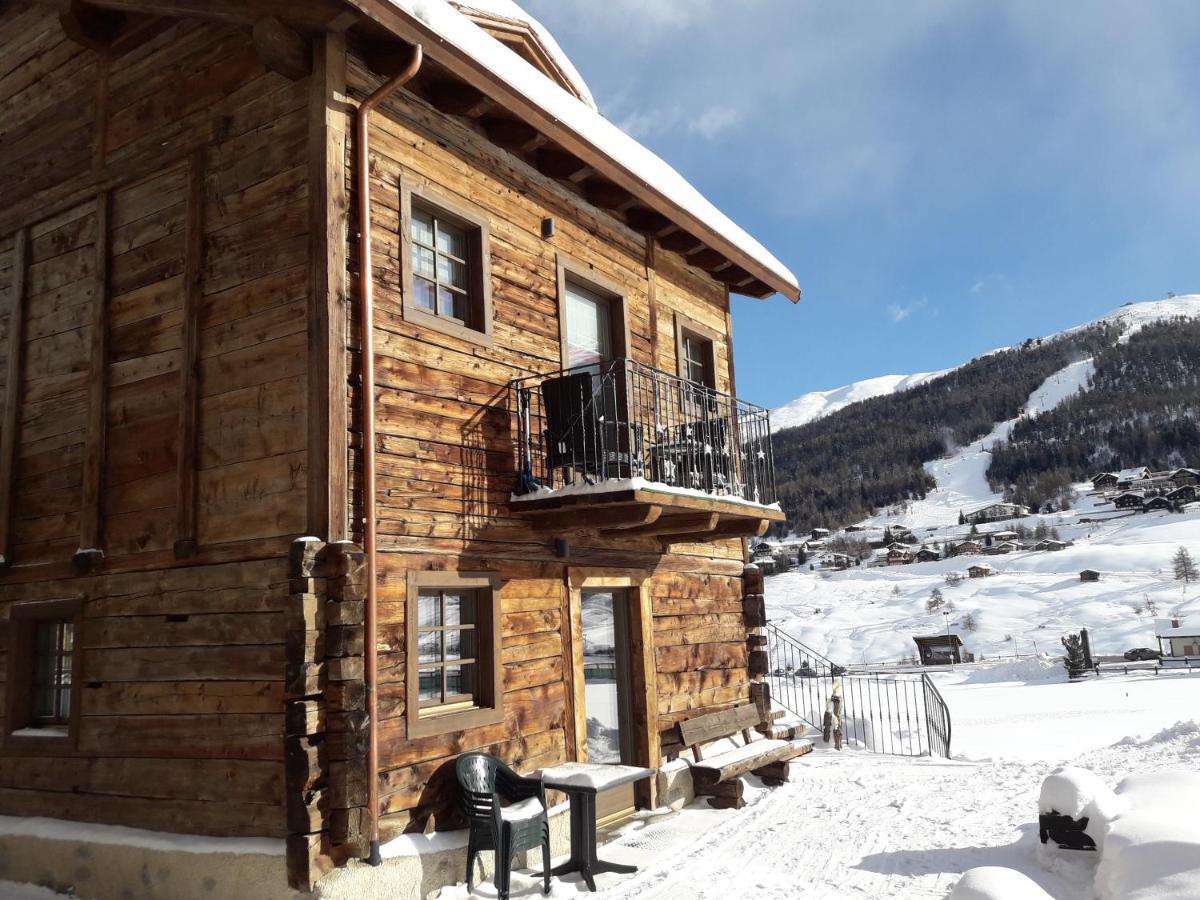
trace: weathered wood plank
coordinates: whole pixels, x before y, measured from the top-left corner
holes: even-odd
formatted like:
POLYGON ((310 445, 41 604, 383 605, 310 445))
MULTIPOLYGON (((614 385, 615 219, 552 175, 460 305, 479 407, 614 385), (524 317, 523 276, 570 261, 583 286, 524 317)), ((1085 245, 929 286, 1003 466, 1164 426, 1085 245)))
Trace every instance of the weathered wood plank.
POLYGON ((22 228, 15 236, 12 254, 13 258, 8 319, 8 337, 3 419, 0 423, 0 567, 11 564, 11 506, 14 487, 14 465, 19 413, 22 370, 27 257, 28 249, 28 232, 22 228))
POLYGON ((95 225, 92 305, 89 389, 81 504, 79 547, 80 554, 103 554, 103 507, 102 486, 105 462, 107 417, 106 413, 109 333, 108 301, 109 293, 108 262, 109 258, 110 198, 105 191, 96 197, 94 217, 95 225))
POLYGON ((204 150, 196 150, 189 159, 186 204, 187 214, 184 274, 184 292, 180 404, 178 418, 177 467, 177 482, 174 550, 178 558, 186 558, 196 553, 197 537, 197 445, 199 390, 199 318, 203 295, 204 249, 204 150))

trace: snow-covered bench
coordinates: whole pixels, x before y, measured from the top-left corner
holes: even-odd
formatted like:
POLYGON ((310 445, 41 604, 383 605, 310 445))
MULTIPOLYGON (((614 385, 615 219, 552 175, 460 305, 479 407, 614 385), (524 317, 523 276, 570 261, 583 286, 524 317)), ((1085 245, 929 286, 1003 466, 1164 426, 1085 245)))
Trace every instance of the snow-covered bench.
POLYGON ((760 776, 769 784, 780 784, 788 778, 788 761, 812 751, 812 741, 805 740, 753 739, 752 729, 761 724, 761 715, 755 704, 745 704, 723 711, 691 718, 677 724, 680 743, 691 748, 695 762, 690 765, 696 796, 708 796, 710 806, 721 808, 739 808, 744 806, 742 775, 752 773, 760 776), (718 740, 729 739, 732 743, 739 731, 744 743, 705 757, 704 746, 718 740))

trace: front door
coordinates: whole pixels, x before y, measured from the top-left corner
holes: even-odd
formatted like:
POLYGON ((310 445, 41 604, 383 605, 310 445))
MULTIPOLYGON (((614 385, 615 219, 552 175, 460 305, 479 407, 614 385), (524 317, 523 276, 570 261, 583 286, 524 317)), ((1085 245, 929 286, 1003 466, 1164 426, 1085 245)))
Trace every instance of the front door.
MULTIPOLYGON (((580 592, 584 658, 585 712, 587 726, 586 743, 588 762, 600 764, 633 764, 633 736, 628 617, 629 592, 624 589, 593 589, 580 592)), ((634 808, 634 785, 627 785, 600 795, 597 799, 597 814, 600 821, 611 820, 631 814, 634 808)))

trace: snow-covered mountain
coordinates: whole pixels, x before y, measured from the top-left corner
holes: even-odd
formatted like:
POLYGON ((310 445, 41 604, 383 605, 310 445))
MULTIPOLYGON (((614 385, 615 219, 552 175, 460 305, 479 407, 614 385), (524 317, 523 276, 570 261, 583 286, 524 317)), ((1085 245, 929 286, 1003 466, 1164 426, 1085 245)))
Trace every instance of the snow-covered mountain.
POLYGON ((897 393, 920 385, 947 373, 949 369, 935 372, 906 375, 886 375, 859 381, 833 390, 809 392, 771 412, 772 430, 778 430, 802 425, 837 411, 853 403, 887 394, 897 393))
MULTIPOLYGON (((1051 529, 1071 546, 1058 552, 1035 551, 1028 540, 1024 549, 1006 555, 957 557, 903 566, 873 567, 868 563, 843 571, 823 570, 819 551, 801 568, 767 579, 767 601, 771 619, 800 640, 844 663, 896 662, 913 655, 913 635, 937 633, 949 627, 960 632, 973 652, 991 657, 1057 651, 1060 635, 1087 626, 1097 652, 1116 655, 1132 647, 1155 647, 1154 619, 1200 612, 1200 587, 1175 581, 1171 559, 1181 546, 1200 557, 1200 504, 1189 504, 1182 514, 1170 512, 1131 513, 1114 509, 1111 501, 1084 483, 1075 485, 1076 499, 1068 507, 982 528, 981 533, 1018 527, 1051 529), (960 580, 969 566, 986 562, 996 571, 992 577, 960 580), (1101 572, 1098 582, 1083 582, 1078 574, 1085 568, 1101 572), (930 611, 926 604, 937 591, 949 604, 930 611)), ((1051 411, 1089 386, 1096 362, 1087 358, 1072 361, 1033 390, 1016 418, 997 423, 991 432, 924 464, 925 470, 937 486, 918 499, 906 499, 858 521, 850 532, 834 531, 832 539, 880 540, 888 526, 907 526, 922 545, 938 550, 967 538, 969 528, 959 524, 959 513, 1002 499, 986 478, 994 444, 1007 440, 1017 423, 1051 411)), ((1121 343, 1150 323, 1176 317, 1200 318, 1200 294, 1124 306, 1093 322, 1122 324, 1121 343)))
MULTIPOLYGON (((853 403, 885 395, 894 394, 922 385, 951 372, 952 368, 938 371, 905 375, 885 375, 866 379, 830 390, 808 392, 772 411, 771 416, 772 431, 776 431, 799 426, 831 414, 853 403)), ((1125 340, 1148 323, 1181 316, 1200 319, 1200 294, 1188 294, 1160 300, 1129 303, 1093 321, 1051 335, 1046 339, 1082 331, 1102 323, 1121 324, 1125 340)), ((993 353, 1006 348, 997 348, 993 353)))

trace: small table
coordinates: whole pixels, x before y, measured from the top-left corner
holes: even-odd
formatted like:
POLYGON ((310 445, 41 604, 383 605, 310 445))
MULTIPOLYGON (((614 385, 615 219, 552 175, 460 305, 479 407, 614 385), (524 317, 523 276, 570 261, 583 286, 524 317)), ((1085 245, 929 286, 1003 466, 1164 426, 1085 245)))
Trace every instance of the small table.
POLYGON ((606 862, 596 857, 596 832, 597 828, 596 795, 606 790, 652 777, 656 774, 656 769, 619 765, 607 765, 571 762, 542 770, 539 776, 545 787, 562 791, 568 795, 570 806, 570 835, 571 853, 568 861, 553 868, 551 873, 556 876, 579 871, 591 891, 596 892, 595 875, 607 872, 631 874, 637 871, 636 866, 606 862))

